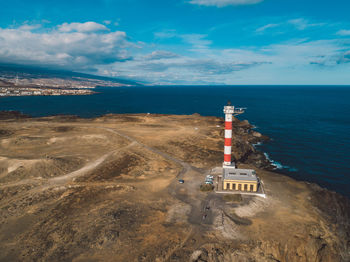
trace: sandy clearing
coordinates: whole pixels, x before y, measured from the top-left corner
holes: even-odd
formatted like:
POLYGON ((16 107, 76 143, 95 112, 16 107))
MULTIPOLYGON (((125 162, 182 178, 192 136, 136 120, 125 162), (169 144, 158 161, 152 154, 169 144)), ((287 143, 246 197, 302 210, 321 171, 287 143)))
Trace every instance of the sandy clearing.
POLYGON ((260 198, 256 197, 252 199, 248 205, 246 205, 240 206, 234 209, 234 212, 240 217, 252 217, 256 215, 256 214, 265 210, 271 205, 273 200, 270 198, 260 198))
POLYGON ((65 142, 68 140, 84 139, 87 140, 95 139, 106 140, 108 139, 107 136, 98 134, 90 134, 86 135, 78 136, 74 136, 54 137, 50 138, 47 142, 48 145, 65 142))
POLYGON ((12 160, 8 160, 8 166, 7 170, 9 174, 10 173, 16 170, 20 167, 29 167, 34 164, 43 161, 47 161, 44 159, 34 159, 26 160, 14 159, 10 159, 12 160))

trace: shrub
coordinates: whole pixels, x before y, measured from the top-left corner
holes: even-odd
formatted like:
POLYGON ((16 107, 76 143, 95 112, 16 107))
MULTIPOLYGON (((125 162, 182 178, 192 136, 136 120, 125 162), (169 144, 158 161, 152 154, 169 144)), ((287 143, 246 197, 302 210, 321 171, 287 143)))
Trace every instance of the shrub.
POLYGON ((214 187, 213 185, 207 184, 202 185, 204 184, 200 185, 200 189, 202 192, 206 192, 213 191, 214 187))

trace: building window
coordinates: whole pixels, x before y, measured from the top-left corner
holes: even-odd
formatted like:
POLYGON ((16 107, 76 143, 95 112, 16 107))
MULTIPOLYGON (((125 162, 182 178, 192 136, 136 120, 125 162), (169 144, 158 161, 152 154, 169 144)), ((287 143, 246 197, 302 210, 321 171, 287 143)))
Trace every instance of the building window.
POLYGON ((226 189, 230 189, 230 184, 228 183, 226 183, 226 189))
POLYGON ((248 185, 246 183, 244 186, 244 191, 248 191, 248 185))
POLYGON ((254 186, 252 185, 250 185, 250 191, 254 191, 254 186))
POLYGON ((232 189, 235 190, 236 190, 236 186, 235 182, 232 186, 232 189))

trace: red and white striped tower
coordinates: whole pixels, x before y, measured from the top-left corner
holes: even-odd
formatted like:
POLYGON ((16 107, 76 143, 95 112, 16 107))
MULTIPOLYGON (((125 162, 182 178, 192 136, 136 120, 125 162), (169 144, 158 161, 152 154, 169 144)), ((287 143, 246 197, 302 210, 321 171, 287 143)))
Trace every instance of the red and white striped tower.
POLYGON ((234 162, 233 165, 231 161, 232 143, 232 121, 233 115, 235 112, 235 108, 228 102, 228 106, 224 106, 225 122, 225 135, 224 154, 224 158, 223 167, 235 167, 234 162))

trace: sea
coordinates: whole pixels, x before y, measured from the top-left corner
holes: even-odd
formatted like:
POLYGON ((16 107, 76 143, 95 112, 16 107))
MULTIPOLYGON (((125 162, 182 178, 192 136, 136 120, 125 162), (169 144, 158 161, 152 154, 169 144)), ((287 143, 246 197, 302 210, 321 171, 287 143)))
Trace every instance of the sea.
POLYGON ((46 96, 0 97, 0 110, 15 110, 35 117, 62 114, 76 115, 89 118, 111 113, 128 113, 189 114, 198 113, 204 116, 216 116, 223 117, 223 107, 229 100, 234 106, 247 108, 245 113, 237 117, 242 120, 246 119, 254 126, 255 130, 271 138, 269 142, 255 145, 258 150, 262 151, 275 167, 277 171, 288 175, 296 179, 316 183, 321 186, 344 195, 350 198, 350 86, 134 86, 130 87, 97 87, 97 94, 82 96, 46 96))

